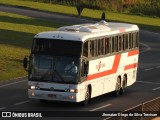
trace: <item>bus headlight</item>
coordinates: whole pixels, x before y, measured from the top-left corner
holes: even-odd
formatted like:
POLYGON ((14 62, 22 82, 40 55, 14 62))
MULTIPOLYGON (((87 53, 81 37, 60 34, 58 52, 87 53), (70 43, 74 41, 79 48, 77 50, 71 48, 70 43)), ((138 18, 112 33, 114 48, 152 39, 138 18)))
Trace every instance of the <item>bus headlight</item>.
POLYGON ((78 89, 70 89, 70 92, 74 93, 78 93, 78 89))
POLYGON ((41 88, 38 86, 31 85, 30 84, 29 89, 34 90, 39 90, 41 88))
POLYGON ((30 89, 35 90, 36 88, 36 86, 32 86, 31 84, 30 89))
POLYGON ((78 89, 65 89, 65 92, 78 93, 78 89))

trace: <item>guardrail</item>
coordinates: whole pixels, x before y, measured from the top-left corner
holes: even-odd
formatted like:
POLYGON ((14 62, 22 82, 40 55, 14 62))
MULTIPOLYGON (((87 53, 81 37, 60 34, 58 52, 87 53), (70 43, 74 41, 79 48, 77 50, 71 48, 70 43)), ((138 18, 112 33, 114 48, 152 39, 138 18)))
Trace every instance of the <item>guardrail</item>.
POLYGON ((156 117, 160 116, 160 97, 157 98, 149 101, 136 106, 126 110, 118 114, 118 116, 107 118, 104 120, 151 120, 156 117))

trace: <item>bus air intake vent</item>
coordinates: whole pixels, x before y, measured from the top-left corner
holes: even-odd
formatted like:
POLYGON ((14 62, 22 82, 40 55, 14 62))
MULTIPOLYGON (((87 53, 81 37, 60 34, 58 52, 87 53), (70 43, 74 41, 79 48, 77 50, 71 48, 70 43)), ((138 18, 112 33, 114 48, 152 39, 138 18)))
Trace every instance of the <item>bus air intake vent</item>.
POLYGON ((95 32, 99 32, 108 31, 112 29, 109 27, 108 28, 108 23, 106 21, 102 20, 101 21, 94 24, 83 24, 79 25, 67 26, 61 27, 57 30, 62 31, 68 31, 83 32, 89 32, 90 33, 95 32))
POLYGON ((103 31, 101 32, 105 31, 109 31, 111 29, 109 27, 105 25, 95 24, 91 26, 88 26, 82 27, 78 30, 81 32, 88 32, 92 33, 93 32, 100 32, 103 31))

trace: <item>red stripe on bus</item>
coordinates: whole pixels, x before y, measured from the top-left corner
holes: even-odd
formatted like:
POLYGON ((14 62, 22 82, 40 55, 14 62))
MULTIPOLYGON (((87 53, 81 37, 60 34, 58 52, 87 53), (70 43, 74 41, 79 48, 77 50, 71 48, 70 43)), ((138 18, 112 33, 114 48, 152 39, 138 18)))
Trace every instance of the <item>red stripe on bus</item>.
POLYGON ((119 32, 125 32, 127 30, 123 29, 119 29, 119 32))
POLYGON ((85 80, 90 80, 102 77, 112 74, 116 73, 118 68, 121 56, 121 54, 119 54, 115 56, 114 62, 112 68, 112 69, 98 73, 92 75, 88 75, 87 79, 85 80))
POLYGON ((135 51, 128 52, 128 57, 131 56, 136 55, 140 52, 137 50, 133 50, 135 51))
POLYGON ((133 69, 131 68, 136 68, 138 64, 139 63, 135 63, 125 66, 124 70, 133 69))

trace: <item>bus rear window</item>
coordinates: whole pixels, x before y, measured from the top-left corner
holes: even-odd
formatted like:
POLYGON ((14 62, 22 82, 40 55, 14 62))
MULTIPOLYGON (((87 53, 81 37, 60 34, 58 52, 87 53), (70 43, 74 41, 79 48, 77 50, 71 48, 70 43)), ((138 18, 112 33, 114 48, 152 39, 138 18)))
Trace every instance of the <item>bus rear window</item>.
POLYGON ((41 54, 50 55, 65 56, 70 56, 79 57, 81 56, 82 46, 82 42, 76 41, 63 40, 49 39, 34 39, 33 44, 32 53, 41 54))

